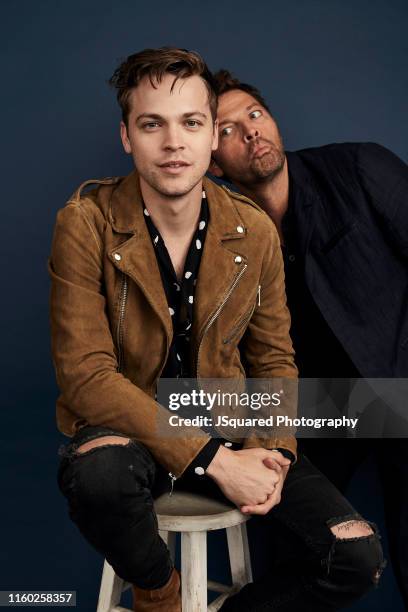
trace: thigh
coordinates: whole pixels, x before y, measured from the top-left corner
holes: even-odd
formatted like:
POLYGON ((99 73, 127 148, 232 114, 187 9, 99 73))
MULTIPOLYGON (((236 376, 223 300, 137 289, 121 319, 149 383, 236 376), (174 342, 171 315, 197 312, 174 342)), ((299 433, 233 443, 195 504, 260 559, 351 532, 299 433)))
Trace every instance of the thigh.
POLYGON ((299 451, 308 457, 311 463, 325 475, 341 492, 345 491, 353 475, 361 463, 372 451, 372 440, 368 439, 347 439, 303 438, 298 441, 299 451))
POLYGON ((164 479, 165 471, 157 463, 150 452, 144 445, 122 433, 102 426, 86 426, 75 435, 69 444, 60 448, 59 452, 61 459, 58 470, 57 478, 60 489, 67 498, 80 497, 97 503, 102 496, 112 502, 120 497, 129 497, 141 490, 150 496, 151 491, 158 490, 158 495, 165 484, 164 479), (87 443, 99 439, 103 442, 106 437, 106 444, 99 444, 91 448, 87 448, 87 443), (112 442, 112 436, 124 438, 127 443, 112 442))
POLYGON ((337 489, 304 455, 300 454, 297 462, 290 469, 283 489, 281 501, 266 517, 283 525, 295 534, 311 549, 317 554, 326 554, 333 541, 333 534, 330 529, 334 525, 351 519, 364 520, 345 497, 337 489))

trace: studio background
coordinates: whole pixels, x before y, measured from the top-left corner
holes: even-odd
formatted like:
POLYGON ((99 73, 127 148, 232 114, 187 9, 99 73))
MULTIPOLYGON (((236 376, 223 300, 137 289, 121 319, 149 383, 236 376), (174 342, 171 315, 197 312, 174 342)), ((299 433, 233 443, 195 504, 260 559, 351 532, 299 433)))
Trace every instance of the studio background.
MULTIPOLYGON (((406 0, 312 0, 206 1, 143 2, 134 0, 14 1, 1 2, 2 158, 1 170, 2 226, 1 252, 3 265, 1 370, 2 374, 1 479, 2 483, 0 569, 0 590, 77 590, 78 612, 95 610, 103 559, 89 547, 67 515, 66 504, 56 485, 57 449, 67 439, 55 429, 55 402, 57 391, 50 353, 48 318, 49 282, 46 265, 56 213, 83 180, 130 173, 132 159, 124 154, 119 138, 119 107, 106 82, 121 59, 142 48, 172 45, 199 51, 213 70, 224 66, 260 88, 280 126, 287 150, 344 141, 373 141, 385 145, 407 162, 408 36, 408 5, 406 0)), ((384 527, 381 492, 370 462, 361 467, 350 490, 351 500, 362 514, 384 527)), ((403 608, 390 567, 385 570, 380 587, 350 610, 402 612, 403 608)), ((210 534, 209 574, 219 580, 229 577, 224 537, 210 534)), ((255 568, 261 565, 260 542, 254 542, 255 568)))

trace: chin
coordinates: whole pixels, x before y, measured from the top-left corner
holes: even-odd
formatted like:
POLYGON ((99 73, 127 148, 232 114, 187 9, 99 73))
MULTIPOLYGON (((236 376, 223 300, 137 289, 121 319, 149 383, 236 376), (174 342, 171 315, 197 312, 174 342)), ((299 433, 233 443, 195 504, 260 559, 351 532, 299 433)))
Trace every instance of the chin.
POLYGON ((197 180, 179 180, 175 179, 177 180, 172 180, 159 183, 161 184, 156 185, 156 189, 163 195, 170 197, 179 197, 183 196, 187 194, 194 189, 198 182, 197 180))
POLYGON ((164 196, 171 197, 180 197, 185 195, 191 191, 192 187, 185 185, 161 185, 156 187, 157 191, 164 196))
POLYGON ((252 165, 252 170, 255 176, 259 178, 266 178, 270 176, 273 176, 279 172, 283 168, 284 162, 284 156, 281 156, 278 152, 274 153, 272 152, 267 154, 261 158, 256 160, 252 165))

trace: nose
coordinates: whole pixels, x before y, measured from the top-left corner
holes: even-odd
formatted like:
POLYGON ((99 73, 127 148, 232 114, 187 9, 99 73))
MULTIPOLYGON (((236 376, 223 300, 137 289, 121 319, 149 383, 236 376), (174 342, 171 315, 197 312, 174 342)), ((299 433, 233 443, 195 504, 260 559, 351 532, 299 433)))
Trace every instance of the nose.
POLYGON ((184 149, 185 147, 182 136, 181 130, 175 125, 168 125, 165 133, 165 137, 163 143, 163 148, 168 151, 175 151, 184 149))
POLYGON ((258 129, 252 125, 245 128, 244 135, 244 140, 246 143, 250 142, 255 139, 260 137, 260 133, 258 129))

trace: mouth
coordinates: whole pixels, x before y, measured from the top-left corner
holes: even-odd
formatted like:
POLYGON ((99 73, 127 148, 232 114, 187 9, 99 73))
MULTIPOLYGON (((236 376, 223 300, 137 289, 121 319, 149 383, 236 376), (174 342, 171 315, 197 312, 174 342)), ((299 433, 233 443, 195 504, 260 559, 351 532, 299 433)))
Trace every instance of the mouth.
POLYGON ((270 145, 258 145, 252 149, 251 156, 251 158, 255 159, 260 157, 264 155, 266 153, 270 152, 271 148, 270 145))
POLYGON ((160 168, 165 172, 169 174, 178 174, 184 170, 186 168, 190 166, 191 165, 182 160, 176 160, 172 161, 166 162, 162 164, 159 164, 159 168, 160 168))

